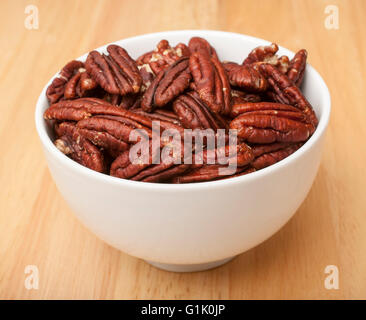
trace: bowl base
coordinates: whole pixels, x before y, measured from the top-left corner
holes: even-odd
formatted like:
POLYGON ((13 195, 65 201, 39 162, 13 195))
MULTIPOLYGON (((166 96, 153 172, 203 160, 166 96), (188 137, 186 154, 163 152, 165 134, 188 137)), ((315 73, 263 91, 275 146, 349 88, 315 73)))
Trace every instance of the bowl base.
POLYGON ((203 271, 215 268, 220 266, 228 262, 234 258, 236 257, 234 256, 220 260, 215 261, 213 262, 198 264, 168 264, 160 263, 152 261, 145 260, 146 262, 155 267, 166 271, 177 272, 194 272, 203 271))

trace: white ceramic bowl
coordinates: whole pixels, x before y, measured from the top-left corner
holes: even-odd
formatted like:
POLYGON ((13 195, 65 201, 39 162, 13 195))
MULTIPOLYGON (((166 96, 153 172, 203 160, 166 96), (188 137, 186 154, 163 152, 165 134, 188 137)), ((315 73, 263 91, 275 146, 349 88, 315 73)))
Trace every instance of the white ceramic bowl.
MULTIPOLYGON (((80 165, 63 154, 54 146, 50 138, 51 134, 43 118, 43 114, 48 105, 45 93, 48 83, 43 89, 38 100, 35 115, 36 126, 51 173, 59 190, 79 219, 96 235, 111 245, 129 254, 146 260, 156 266, 170 271, 194 271, 208 269, 219 265, 266 240, 278 230, 291 218, 305 198, 314 180, 320 161, 324 137, 330 114, 330 96, 326 85, 320 75, 308 64, 303 85, 303 92, 313 106, 319 119, 319 124, 314 134, 303 147, 287 158, 269 167, 248 175, 220 181, 178 185, 147 183, 124 180, 96 172, 80 165)), ((141 54, 152 49, 162 39, 166 39, 175 45, 179 42, 188 42, 191 37, 196 36, 204 37, 215 47, 221 59, 239 62, 256 46, 268 44, 268 41, 240 34, 216 31, 187 30, 164 32, 144 35, 114 42, 126 49, 134 59, 141 54)), ((294 53, 281 47, 278 54, 286 54, 291 58, 294 53)), ((97 50, 105 51, 106 45, 97 50)), ((78 59, 85 60, 86 54, 78 59)))

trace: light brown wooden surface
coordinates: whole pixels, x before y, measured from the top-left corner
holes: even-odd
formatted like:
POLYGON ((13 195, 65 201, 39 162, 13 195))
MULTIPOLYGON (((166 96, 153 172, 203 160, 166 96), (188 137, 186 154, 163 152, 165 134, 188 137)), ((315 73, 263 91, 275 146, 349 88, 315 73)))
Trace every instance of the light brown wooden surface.
POLYGON ((366 177, 365 173, 366 63, 366 1, 362 0, 306 0, 204 1, 200 0, 88 1, 61 0, 35 1, 1 0, 0 5, 0 96, 1 100, 0 127, 0 172, 1 182, 0 205, 0 298, 36 299, 45 298, 112 299, 144 298, 165 299, 246 299, 269 298, 312 299, 366 298, 366 177), (161 271, 106 245, 78 222, 58 192, 47 168, 34 126, 34 110, 37 97, 48 79, 68 61, 100 45, 123 38, 150 32, 188 28, 213 29, 243 33, 267 39, 293 50, 305 48, 309 51, 309 61, 323 76, 330 89, 332 98, 332 113, 322 163, 317 177, 308 197, 296 214, 284 228, 263 244, 243 254, 225 266, 210 271, 191 274, 178 274, 161 271), (24 27, 25 6, 33 3, 39 10, 39 30, 29 30, 24 27), (327 30, 324 25, 325 7, 331 4, 339 7, 339 30, 327 30), (39 269, 39 290, 27 290, 23 284, 26 277, 24 270, 27 265, 36 265, 39 269), (324 286, 326 265, 336 265, 339 269, 339 290, 327 290, 324 286))

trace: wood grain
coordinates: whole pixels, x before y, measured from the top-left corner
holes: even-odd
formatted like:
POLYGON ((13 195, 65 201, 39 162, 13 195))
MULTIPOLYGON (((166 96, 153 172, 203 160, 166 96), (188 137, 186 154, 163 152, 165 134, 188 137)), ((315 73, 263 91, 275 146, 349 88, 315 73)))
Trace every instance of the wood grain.
POLYGON ((11 299, 69 298, 88 299, 126 299, 130 298, 179 299, 188 298, 249 299, 264 298, 317 299, 366 298, 366 178, 364 166, 366 155, 365 140, 366 94, 366 1, 270 0, 242 1, 186 0, 76 1, 72 0, 36 1, 3 0, 0 4, 0 29, 1 55, 0 90, 1 104, 0 127, 0 173, 2 189, 0 195, 0 298, 11 299), (274 41, 292 50, 306 48, 309 53, 309 61, 322 75, 330 88, 332 99, 332 113, 321 167, 309 195, 294 217, 281 231, 259 246, 243 254, 225 266, 210 271, 191 274, 176 274, 158 270, 103 243, 79 223, 57 191, 48 171, 35 130, 33 116, 36 100, 46 81, 68 61, 100 45, 130 36, 151 32, 188 28, 213 29, 243 33, 274 41), (339 30, 327 30, 324 26, 325 8, 329 3, 339 7, 339 30), (324 286, 326 265, 338 265, 340 278, 339 290, 327 290, 324 286), (39 10, 39 30, 27 30, 24 26, 25 6, 33 3, 39 10), (24 270, 27 265, 39 266, 39 290, 27 290, 24 285, 25 275, 24 270))

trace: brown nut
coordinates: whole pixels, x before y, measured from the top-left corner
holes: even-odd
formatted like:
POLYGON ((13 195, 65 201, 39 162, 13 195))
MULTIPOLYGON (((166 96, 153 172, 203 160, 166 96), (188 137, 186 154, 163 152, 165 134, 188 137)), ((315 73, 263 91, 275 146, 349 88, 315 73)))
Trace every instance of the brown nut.
POLYGON ((259 69, 262 73, 266 77, 268 82, 274 93, 274 97, 278 102, 294 106, 299 109, 304 113, 306 117, 306 121, 311 124, 315 128, 317 126, 318 122, 316 115, 311 105, 303 95, 300 90, 286 75, 281 73, 278 69, 270 64, 264 63, 259 66, 259 69))
POLYGON ((112 156, 114 156, 125 150, 129 147, 129 144, 133 144, 140 140, 132 141, 130 139, 131 132, 136 129, 140 129, 148 138, 152 137, 151 129, 134 120, 125 117, 115 116, 101 115, 81 120, 77 123, 77 127, 83 135, 95 144, 108 150, 112 156))
POLYGON ((184 57, 171 64, 166 70, 161 71, 153 81, 144 94, 141 103, 141 107, 144 111, 151 112, 154 108, 158 107, 162 107, 167 104, 186 89, 189 85, 191 77, 189 70, 188 63, 189 63, 188 58, 184 57))
POLYGON ((63 153, 71 158, 75 161, 84 166, 96 171, 101 172, 105 172, 105 166, 104 159, 103 155, 99 149, 81 135, 76 128, 74 124, 66 123, 56 129, 57 134, 58 132, 59 137, 54 143, 57 148, 63 153))
POLYGON ((172 112, 168 110, 166 110, 158 109, 153 112, 149 113, 142 110, 142 109, 138 108, 133 110, 134 113, 142 115, 152 121, 159 121, 160 126, 163 130, 167 130, 172 129, 178 131, 182 138, 184 135, 184 129, 178 117, 172 112))
POLYGON ((190 55, 189 65, 193 79, 194 79, 195 89, 198 93, 200 97, 206 104, 210 108, 212 112, 222 114, 228 114, 230 111, 231 88, 225 71, 220 61, 214 56, 210 56, 207 52, 200 50, 190 55))
POLYGON ((224 62, 223 65, 227 73, 229 79, 230 85, 241 88, 248 92, 253 92, 257 93, 259 92, 263 92, 267 90, 267 81, 263 75, 258 71, 254 69, 251 65, 240 65, 236 63, 232 62, 224 62))
POLYGON ((306 65, 307 56, 307 52, 305 49, 301 49, 303 50, 298 51, 290 62, 289 70, 287 71, 287 75, 290 80, 294 82, 297 87, 300 87, 301 84, 304 76, 306 65))
POLYGON ((165 182, 189 169, 190 164, 175 164, 175 157, 155 164, 153 160, 156 159, 156 156, 160 156, 160 147, 154 148, 150 139, 149 146, 149 158, 147 162, 142 162, 132 157, 129 151, 125 151, 118 157, 114 161, 111 166, 110 174, 117 177, 136 181, 155 182, 165 182))
POLYGON ((277 44, 273 43, 269 46, 260 46, 252 50, 248 57, 244 60, 243 65, 252 65, 256 69, 259 64, 264 63, 268 63, 276 67, 281 73, 286 74, 289 68, 289 58, 284 55, 279 57, 276 53, 278 50, 277 44))
POLYGON ((74 100, 69 100, 61 101, 50 106, 44 113, 44 118, 48 120, 71 121, 79 121, 83 119, 89 118, 94 115, 99 115, 118 116, 130 119, 135 121, 148 128, 152 128, 152 124, 151 120, 143 116, 122 108, 110 104, 103 100, 95 98, 81 98, 74 100))
POLYGON ((300 110, 288 105, 266 102, 261 102, 257 103, 247 103, 233 106, 232 116, 240 114, 230 122, 230 128, 238 130, 238 136, 245 141, 252 143, 259 143, 286 142, 295 142, 304 141, 308 139, 315 129, 312 125, 306 122, 306 116, 300 110))
POLYGON ((101 54, 97 51, 90 52, 87 58, 85 65, 88 72, 92 77, 103 89, 109 93, 122 95, 139 92, 142 83, 142 79, 138 69, 136 63, 128 54, 124 49, 116 45, 111 45, 107 47, 109 55, 101 54))
POLYGON ((193 157, 193 161, 192 168, 200 167, 204 164, 219 164, 225 166, 229 165, 231 163, 235 160, 238 167, 242 167, 247 165, 254 159, 254 155, 252 150, 250 146, 243 142, 240 142, 234 146, 235 153, 232 147, 228 144, 224 146, 217 147, 214 149, 206 149, 201 152, 197 152, 193 157))
POLYGON ((200 52, 207 54, 215 59, 219 60, 215 49, 210 45, 208 41, 200 37, 192 37, 189 42, 188 46, 191 53, 200 52))
POLYGON ((249 65, 253 63, 260 62, 262 62, 271 58, 275 55, 278 50, 278 45, 274 43, 270 44, 272 45, 266 46, 260 46, 253 49, 249 54, 242 64, 245 65, 249 65))
POLYGON ((190 92, 179 96, 173 103, 173 109, 175 113, 178 117, 184 128, 193 129, 202 129, 202 130, 210 128, 214 130, 227 128, 227 125, 225 121, 220 115, 212 113, 210 109, 199 98, 194 92, 190 92))
POLYGON ((148 182, 166 182, 170 180, 176 176, 182 174, 190 168, 190 165, 186 164, 174 165, 168 166, 163 163, 154 165, 144 170, 134 177, 133 176, 132 180, 148 182))
POLYGON ((258 170, 271 165, 280 161, 287 157, 294 152, 300 148, 304 143, 297 143, 293 144, 285 143, 271 143, 273 144, 259 145, 253 146, 252 148, 255 158, 251 163, 254 168, 258 170))
POLYGON ((228 175, 220 173, 219 169, 224 169, 226 166, 216 165, 203 165, 205 166, 188 171, 182 175, 177 176, 173 178, 171 182, 179 184, 182 183, 186 183, 203 182, 219 180, 224 179, 231 178, 243 175, 256 171, 257 170, 251 167, 247 168, 248 167, 238 167, 232 174, 228 175))
POLYGON ((89 75, 84 68, 84 64, 79 61, 73 60, 64 66, 59 75, 59 76, 54 79, 47 89, 46 94, 48 99, 51 104, 56 102, 62 99, 72 99, 80 97, 84 97, 89 91, 95 88, 97 84, 89 75))
POLYGON ((174 48, 170 46, 169 42, 166 40, 161 40, 157 45, 156 50, 148 52, 144 54, 137 59, 137 64, 140 66, 145 66, 146 70, 156 75, 167 68, 176 61, 183 57, 187 57, 191 54, 188 48, 185 44, 181 43, 174 47, 174 48))

